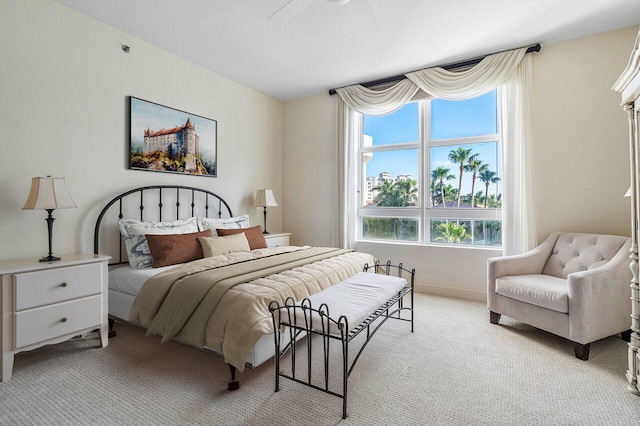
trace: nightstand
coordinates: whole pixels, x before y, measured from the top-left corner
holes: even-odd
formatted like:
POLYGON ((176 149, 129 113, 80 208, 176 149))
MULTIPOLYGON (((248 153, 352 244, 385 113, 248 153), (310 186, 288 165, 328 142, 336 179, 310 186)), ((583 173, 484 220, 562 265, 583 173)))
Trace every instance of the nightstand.
POLYGON ((34 259, 0 262, 0 276, 1 280, 0 305, 1 314, 0 343, 2 350, 0 381, 5 382, 11 378, 15 353, 34 349, 47 344, 58 343, 83 334, 99 329, 100 345, 104 348, 108 343, 108 304, 107 297, 109 256, 89 254, 73 254, 64 256, 59 261, 44 262, 34 259))
POLYGON ((271 234, 263 234, 268 247, 286 246, 290 245, 290 237, 291 233, 275 233, 271 234))

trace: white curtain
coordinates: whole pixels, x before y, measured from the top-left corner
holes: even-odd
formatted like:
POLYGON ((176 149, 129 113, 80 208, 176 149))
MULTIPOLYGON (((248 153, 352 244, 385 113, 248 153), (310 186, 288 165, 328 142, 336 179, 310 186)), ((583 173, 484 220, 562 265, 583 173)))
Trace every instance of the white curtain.
POLYGON ((503 251, 505 255, 518 254, 529 250, 537 246, 533 197, 531 130, 530 119, 531 79, 532 59, 528 54, 521 62, 506 84, 503 85, 502 96, 502 119, 501 123, 502 145, 501 150, 504 167, 503 177, 502 218, 503 251))
POLYGON ((487 56, 472 68, 458 72, 437 68, 426 69, 406 74, 407 79, 381 91, 370 89, 357 85, 335 90, 341 98, 340 104, 344 122, 339 124, 343 156, 341 178, 343 197, 342 229, 343 233, 342 241, 345 247, 353 247, 355 243, 357 215, 353 212, 357 205, 356 200, 349 200, 346 194, 354 194, 358 142, 353 126, 354 111, 369 115, 382 115, 395 111, 407 102, 421 89, 429 96, 452 100, 468 99, 481 95, 502 86, 502 121, 500 127, 504 168, 503 179, 503 216, 502 241, 504 254, 517 254, 535 247, 535 224, 534 219, 530 159, 530 145, 529 106, 531 78, 531 62, 530 57, 525 60, 527 47, 487 56))
POLYGON ((369 115, 383 115, 391 113, 400 108, 412 99, 419 89, 415 84, 408 80, 401 81, 383 90, 374 90, 358 85, 337 89, 336 91, 340 98, 338 105, 338 131, 340 215, 340 241, 343 248, 354 249, 358 223, 357 208, 359 201, 356 196, 359 192, 354 192, 352 188, 358 188, 357 176, 358 164, 358 153, 360 129, 360 121, 357 113, 369 115))
POLYGON ((357 169, 357 157, 359 132, 356 132, 357 119, 354 110, 340 99, 338 105, 338 149, 339 185, 340 227, 339 231, 341 247, 351 249, 355 249, 355 239, 357 232, 357 207, 356 192, 352 189, 358 187, 356 182, 357 174, 353 171, 357 169))
POLYGON ((527 48, 520 49, 489 55, 476 65, 464 71, 449 71, 438 67, 416 71, 404 75, 421 89, 434 97, 451 100, 461 100, 480 96, 494 89, 504 83, 509 78, 525 55, 527 48))
POLYGON ((418 90, 417 86, 409 80, 402 80, 397 83, 385 89, 379 90, 370 89, 360 85, 355 85, 337 89, 335 90, 343 101, 353 109, 363 114, 375 116, 389 114, 399 109, 409 101, 411 100, 418 90))

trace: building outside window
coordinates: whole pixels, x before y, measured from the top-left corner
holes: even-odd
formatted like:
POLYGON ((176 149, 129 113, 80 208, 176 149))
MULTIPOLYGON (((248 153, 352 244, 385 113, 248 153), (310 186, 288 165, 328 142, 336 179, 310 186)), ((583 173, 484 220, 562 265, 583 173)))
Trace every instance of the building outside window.
POLYGON ((422 100, 409 103, 393 113, 383 116, 363 116, 360 149, 361 178, 359 215, 360 219, 360 238, 368 240, 390 240, 429 244, 452 244, 482 246, 501 246, 501 186, 500 143, 498 125, 500 117, 496 90, 475 98, 459 101, 449 101, 441 99, 422 100))

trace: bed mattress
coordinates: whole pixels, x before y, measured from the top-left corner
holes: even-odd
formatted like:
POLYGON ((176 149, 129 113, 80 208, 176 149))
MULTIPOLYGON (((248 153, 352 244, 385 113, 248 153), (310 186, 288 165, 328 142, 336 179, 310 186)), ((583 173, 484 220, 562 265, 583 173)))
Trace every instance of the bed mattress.
POLYGON ((173 268, 178 265, 167 266, 158 268, 152 268, 134 269, 129 265, 116 268, 110 271, 109 276, 109 289, 115 291, 133 296, 137 295, 146 280, 156 274, 173 268))

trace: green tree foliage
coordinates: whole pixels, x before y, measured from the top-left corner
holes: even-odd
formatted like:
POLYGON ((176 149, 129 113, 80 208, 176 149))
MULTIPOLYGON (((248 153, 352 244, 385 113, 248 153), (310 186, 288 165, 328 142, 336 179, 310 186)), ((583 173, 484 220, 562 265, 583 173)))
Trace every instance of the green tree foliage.
POLYGON ((489 167, 481 160, 477 158, 477 154, 470 157, 464 167, 466 172, 472 172, 472 184, 470 202, 471 207, 475 207, 475 185, 478 173, 483 168, 489 167))
MULTIPOLYGON (((437 182, 439 186, 440 190, 440 197, 441 203, 444 207, 446 202, 445 191, 445 187, 444 182, 455 178, 455 176, 450 173, 450 169, 441 166, 431 171, 431 178, 432 182, 437 182)), ((435 199, 434 202, 435 205, 435 199)))
POLYGON ((459 181, 458 190, 457 207, 460 208, 460 199, 462 188, 462 183, 463 175, 465 168, 465 163, 470 159, 472 148, 466 149, 462 147, 458 147, 454 150, 451 150, 448 155, 449 160, 454 163, 459 165, 459 181))
POLYGON ((492 171, 487 168, 483 168, 480 172, 478 177, 485 185, 484 203, 484 207, 487 208, 488 200, 489 198, 488 193, 489 185, 492 183, 497 183, 500 179, 496 174, 496 172, 492 171))
POLYGON ((468 232, 467 228, 463 225, 452 222, 444 222, 440 223, 436 226, 435 238, 433 238, 437 241, 445 241, 449 243, 455 243, 459 244, 465 242, 471 242, 471 237, 468 232))
POLYGON ((391 240, 418 241, 418 221, 414 219, 402 218, 368 217, 363 218, 363 235, 369 238, 391 240))
MULTIPOLYGON (((176 159, 174 154, 160 151, 145 155, 143 152, 131 150, 130 167, 145 169, 178 172, 186 172, 186 161, 184 157, 180 157, 176 159)), ((196 164, 196 172, 193 174, 206 175, 215 173, 215 163, 211 164, 204 164, 200 155, 195 156, 196 164)))
POLYGON ((377 206, 384 207, 406 207, 417 206, 418 202, 418 194, 417 181, 413 179, 406 179, 395 182, 391 180, 383 180, 381 184, 373 189, 379 193, 373 198, 377 206))

